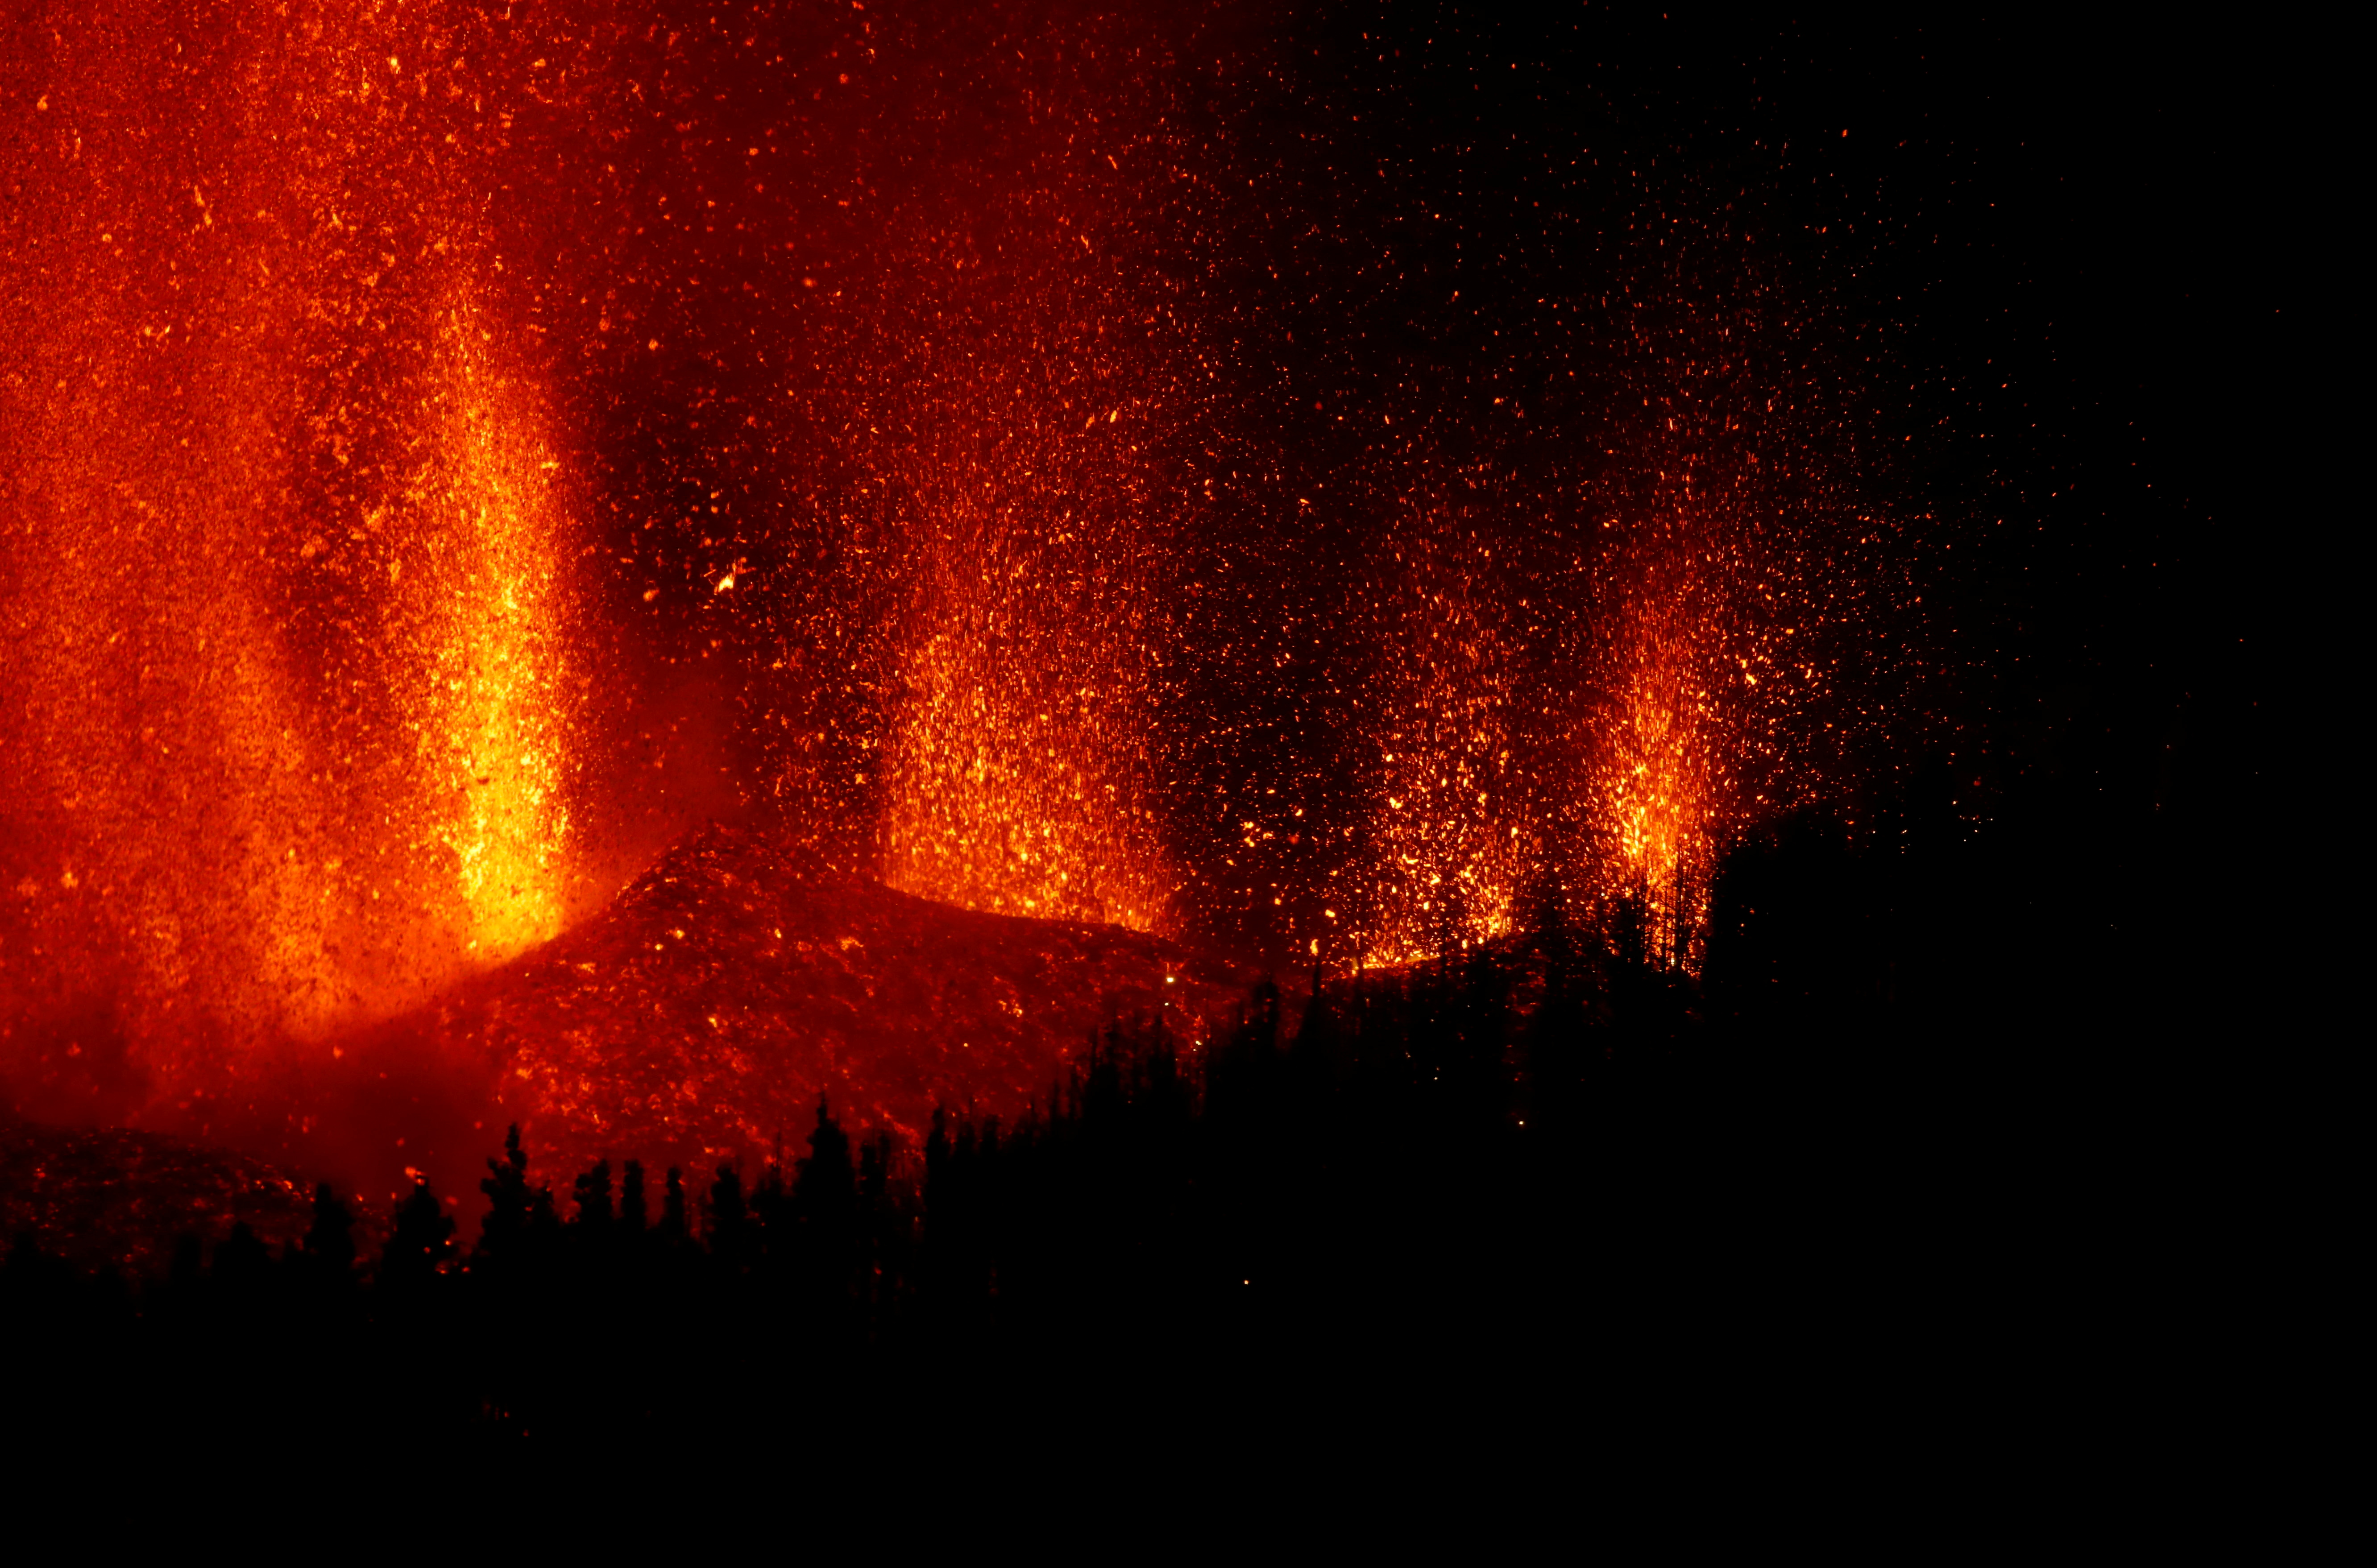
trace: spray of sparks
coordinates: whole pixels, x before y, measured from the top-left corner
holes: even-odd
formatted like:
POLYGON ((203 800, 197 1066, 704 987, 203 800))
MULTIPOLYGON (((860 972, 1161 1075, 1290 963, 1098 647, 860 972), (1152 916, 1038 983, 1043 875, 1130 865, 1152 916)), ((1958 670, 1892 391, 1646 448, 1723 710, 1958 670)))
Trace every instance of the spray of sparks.
MULTIPOLYGON (((1151 706, 1155 701, 1165 533, 1145 457, 1162 424, 1177 417, 1144 331, 1125 333, 1098 203, 1057 159, 987 235, 972 243, 914 241, 865 388, 871 453, 904 524, 886 568, 897 576, 897 607, 886 624, 897 684, 884 728, 880 865, 894 887, 972 909, 1154 928, 1165 923, 1172 885, 1152 806, 1151 706)), ((937 213, 918 227, 939 235, 948 215, 937 213)))
POLYGON ((1778 282, 1725 194, 1686 189, 1640 148, 1562 142, 1487 208, 1460 174, 1422 179, 1355 129, 1401 89, 1385 57, 1365 100, 1265 65, 1298 53, 1258 28, 1088 15, 1028 30, 933 7, 520 8, 255 2, 194 30, 173 7, 32 6, 6 42, 0 313, 18 354, 0 387, 0 652, 10 667, 0 1004, 18 1064, 99 1017, 127 1063, 113 1109, 134 1115, 257 1039, 324 1039, 554 937, 703 814, 736 814, 854 873, 969 909, 1117 923, 1261 958, 1393 963, 1508 932, 1537 889, 1642 901, 1662 956, 1691 968, 1714 860, 1732 833, 1820 791, 1855 753, 1834 647, 1890 612, 1834 422, 1845 394, 1811 344, 1821 300, 1778 282), (1339 114, 1287 160, 1258 145, 1283 104, 1339 114), (1480 228, 1528 255, 1483 267, 1460 244, 1480 228))

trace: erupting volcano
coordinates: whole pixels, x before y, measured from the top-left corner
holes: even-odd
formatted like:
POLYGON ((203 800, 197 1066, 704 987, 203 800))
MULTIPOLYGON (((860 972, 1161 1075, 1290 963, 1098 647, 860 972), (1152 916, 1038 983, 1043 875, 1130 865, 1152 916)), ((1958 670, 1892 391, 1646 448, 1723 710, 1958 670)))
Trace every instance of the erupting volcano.
POLYGON ((936 1109, 1025 1113, 1103 1028, 1155 1021, 1194 1044, 1259 973, 1395 967, 1503 936, 1540 900, 1640 907, 1660 963, 1696 970, 1715 857, 1733 837, 1881 768, 1922 725, 1914 558, 1927 533, 1869 483, 1857 329, 1834 306, 1834 245, 1760 188, 1630 129, 1623 113, 1528 142, 1471 125, 1461 89, 1349 22, 1317 34, 1231 15, 855 4, 721 6, 222 2, 18 8, 0 37, 0 322, 15 350, 0 386, 0 1075, 18 1112, 209 1138, 361 1182, 472 1165, 512 1119, 564 1160, 756 1155, 800 1130, 821 1095, 858 1124, 914 1143, 936 1109))

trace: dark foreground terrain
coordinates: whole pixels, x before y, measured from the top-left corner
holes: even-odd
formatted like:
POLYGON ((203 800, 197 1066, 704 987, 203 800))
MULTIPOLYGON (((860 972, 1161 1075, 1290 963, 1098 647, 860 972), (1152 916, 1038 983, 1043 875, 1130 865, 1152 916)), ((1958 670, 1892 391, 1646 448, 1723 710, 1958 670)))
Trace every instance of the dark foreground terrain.
POLYGON ((262 1241, 284 1246, 297 1242, 308 1228, 310 1216, 303 1191, 288 1175, 244 1156, 160 1134, 121 1128, 71 1128, 0 1119, 0 1231, 84 1270, 112 1267, 137 1278, 161 1274, 176 1243, 200 1247, 226 1241, 235 1225, 262 1241))
POLYGON ((918 1146, 850 1134, 827 1096, 782 1161, 550 1169, 515 1139, 460 1210, 427 1185, 375 1225, 325 1188, 298 1229, 262 1207, 144 1281, 77 1265, 30 1228, 0 1271, 16 1419, 68 1442, 191 1451, 245 1441, 568 1451, 582 1445, 705 1441, 842 1465, 878 1442, 971 1444, 1016 1464, 1055 1443, 1077 1464, 1132 1467, 1168 1444, 1224 1443, 1278 1464, 1320 1448, 1483 1454, 1553 1422, 1559 1452, 1857 1428, 1869 1443, 1899 1421, 1968 1411, 1972 1433, 2071 1374, 2134 1409, 2192 1299, 2170 1289, 2191 1250, 2228 1223, 2216 1194, 2171 1187, 2191 1050, 2174 1003, 2148 1004, 2160 973, 2096 907, 1959 831, 1910 814, 1858 834, 1808 822, 1737 849, 1719 876, 1705 968, 1696 979, 1662 964, 1633 903, 1568 909, 1547 896, 1524 936, 1392 974, 1326 979, 1300 1009, 1258 986, 1236 1026, 1200 1052, 1158 1026, 1114 1027, 1036 1111, 1019 1118, 936 1117, 918 1146))

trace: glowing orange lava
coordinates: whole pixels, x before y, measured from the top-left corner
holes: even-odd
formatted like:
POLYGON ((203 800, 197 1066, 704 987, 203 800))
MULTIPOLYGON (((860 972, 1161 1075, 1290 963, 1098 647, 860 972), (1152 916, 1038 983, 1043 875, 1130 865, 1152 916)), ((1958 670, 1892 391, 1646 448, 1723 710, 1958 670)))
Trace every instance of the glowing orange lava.
POLYGON ((439 839, 456 858, 457 885, 470 915, 469 949, 499 960, 559 932, 572 826, 565 786, 570 766, 571 717, 579 697, 567 634, 567 522, 555 457, 538 432, 524 387, 493 370, 479 341, 487 336, 474 315, 457 308, 448 321, 435 465, 416 476, 430 518, 408 531, 426 545, 408 583, 401 555, 388 563, 392 585, 401 591, 389 621, 417 629, 411 727, 430 800, 450 802, 433 821, 439 839))
POLYGON ((1371 966, 1407 963, 1508 933, 1539 848, 1514 751, 1515 652, 1499 623, 1491 547, 1474 537, 1431 535, 1423 526, 1392 554, 1396 578, 1384 590, 1384 662, 1391 672, 1373 802, 1376 870, 1367 890, 1370 909, 1358 957, 1371 966))
MULTIPOLYGON (((869 339, 862 449, 901 525, 873 566, 887 585, 891 696, 854 774, 880 803, 880 873, 894 888, 977 909, 1170 931, 1177 877, 1168 866, 1157 814, 1151 731, 1163 698, 1164 591, 1175 555, 1170 504, 1157 494, 1153 457, 1195 407, 1177 376, 1182 334, 1170 314, 1137 303, 1112 254, 1140 207, 1113 156, 1086 156, 1060 117, 1020 156, 1025 172, 1002 171, 926 196, 893 229, 897 282, 869 339)), ((1062 93, 1097 100, 1077 82, 1062 93)))
POLYGON ((0 156, 20 193, 0 232, 1 312, 26 357, 0 391, 0 457, 8 470, 5 654, 22 680, 9 738, 31 766, 10 781, 0 844, 13 906, 0 921, 0 998, 18 1037, 67 1060, 121 1059, 110 1083, 83 1085, 119 1114, 237 1063, 232 1042, 316 1038, 395 1010, 558 931, 571 897, 578 707, 568 464, 516 317, 486 299, 504 291, 463 153, 437 157, 430 125, 455 95, 429 93, 423 34, 384 48, 380 22, 331 8, 299 26, 257 10, 201 37, 161 12, 47 17, 49 47, 11 65, 39 77, 38 105, 0 156))
MULTIPOLYGON (((1870 612, 1852 540, 1873 539, 1823 429, 1840 399, 1729 197, 1565 148, 1524 201, 1462 160, 1368 156, 1405 134, 1282 69, 1289 23, 1185 9, 1040 17, 893 1, 841 8, 226 3, 206 17, 149 0, 93 12, 39 0, 0 35, 0 610, 9 771, 0 782, 0 1078, 25 1110, 200 1132, 273 1061, 315 1067, 396 1017, 461 1059, 500 1037, 590 1149, 606 1127, 721 1146, 783 1111, 734 1032, 775 1040, 807 1089, 844 1082, 830 1034, 756 1019, 842 985, 820 909, 799 984, 743 974, 785 938, 739 904, 734 854, 784 867, 772 898, 807 911, 801 876, 926 929, 889 889, 973 913, 1117 925, 1258 962, 1399 963, 1509 933, 1539 893, 1642 901, 1657 959, 1692 969, 1715 860, 1743 827, 1820 792, 1857 716, 1832 708, 1842 640, 1870 612), (742 956, 699 966, 637 946, 633 994, 553 978, 550 1040, 420 1025, 460 988, 540 956, 711 815, 760 846, 713 855, 742 956), (714 1084, 627 1061, 648 1004, 714 1084), (600 1036, 567 1033, 581 994, 612 1008, 600 1036)), ((936 1015, 922 1004, 865 1070, 890 1082, 936 1015)), ((918 1077, 871 1099, 913 1124, 935 1086, 918 1077)), ((1000 1093, 1062 1056, 1039 1023, 1000 1093)), ((1032 992, 1069 1029, 1087 1016, 1054 980, 1032 992)))

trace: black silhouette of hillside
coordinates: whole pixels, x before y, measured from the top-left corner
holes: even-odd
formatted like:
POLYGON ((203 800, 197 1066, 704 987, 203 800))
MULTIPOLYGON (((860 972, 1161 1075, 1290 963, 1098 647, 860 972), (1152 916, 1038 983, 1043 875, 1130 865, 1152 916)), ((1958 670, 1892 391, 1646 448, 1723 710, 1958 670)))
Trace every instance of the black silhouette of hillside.
POLYGON ((1735 849, 1717 875, 1705 970, 1696 978, 1644 957, 1634 910, 1573 908, 1547 894, 1521 938, 1388 973, 1324 977, 1292 1007, 1266 982, 1206 1052, 1147 1023, 1108 1028, 1036 1111, 1013 1121, 937 1116, 921 1147, 851 1134, 829 1099, 780 1164, 547 1170, 517 1134, 487 1163, 475 1229, 424 1185, 387 1220, 385 1245, 359 1241, 354 1211, 323 1188, 305 1234, 269 1246, 246 1225, 138 1286, 78 1270, 21 1238, 0 1276, 5 1343, 40 1348, 18 1383, 27 1419, 68 1434, 329 1431, 365 1444, 466 1442, 535 1452, 697 1431, 770 1453, 842 1455, 853 1422, 881 1435, 961 1390, 997 1429, 1038 1443, 1111 1431, 1194 1443, 1220 1433, 1271 1453, 1302 1441, 1444 1443, 1449 1422, 1507 1423, 1548 1408, 1657 1424, 1708 1400, 1747 1408, 1799 1397, 1877 1411, 1914 1396, 1936 1408, 2035 1385, 2071 1318, 2037 1310, 2042 1290, 2078 1304, 2119 1299, 2153 1230, 2098 1235, 2101 1170, 2123 1140, 2065 1136, 2102 1088, 2076 1046, 2126 982, 2111 959, 2056 947, 2031 921, 2026 871, 1946 814, 1908 812, 1863 823, 1799 821, 1735 849))

